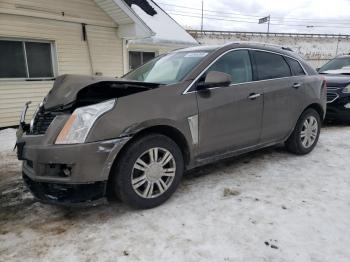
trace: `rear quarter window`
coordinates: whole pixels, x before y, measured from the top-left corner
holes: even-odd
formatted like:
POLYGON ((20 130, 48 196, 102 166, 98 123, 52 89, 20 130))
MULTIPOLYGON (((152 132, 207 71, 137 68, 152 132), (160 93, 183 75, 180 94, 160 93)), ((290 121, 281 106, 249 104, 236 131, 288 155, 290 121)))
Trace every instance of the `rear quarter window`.
POLYGON ((289 65, 294 76, 306 75, 305 74, 305 72, 298 61, 294 59, 287 57, 285 57, 285 58, 289 65))
POLYGON ((288 77, 292 75, 290 67, 282 56, 277 54, 261 51, 253 51, 253 54, 256 66, 256 71, 258 79, 259 80, 273 79, 276 78, 288 77))

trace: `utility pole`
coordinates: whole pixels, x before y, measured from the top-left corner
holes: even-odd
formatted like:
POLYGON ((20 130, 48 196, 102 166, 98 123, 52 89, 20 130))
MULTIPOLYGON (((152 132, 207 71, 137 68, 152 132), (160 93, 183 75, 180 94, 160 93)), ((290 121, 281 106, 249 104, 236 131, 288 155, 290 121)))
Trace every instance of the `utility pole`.
POLYGON ((269 14, 268 19, 268 28, 267 32, 269 35, 270 29, 270 20, 271 16, 269 14))
POLYGON ((204 12, 203 7, 203 0, 202 1, 201 15, 201 32, 203 32, 203 10, 204 12))
POLYGON ((340 34, 339 34, 337 42, 336 50, 336 54, 335 54, 337 57, 339 48, 339 44, 341 41, 340 34))

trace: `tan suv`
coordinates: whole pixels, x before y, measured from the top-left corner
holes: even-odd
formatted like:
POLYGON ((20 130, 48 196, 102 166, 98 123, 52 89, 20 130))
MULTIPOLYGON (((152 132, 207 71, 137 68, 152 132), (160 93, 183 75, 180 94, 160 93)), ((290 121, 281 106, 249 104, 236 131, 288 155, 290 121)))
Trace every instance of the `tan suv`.
POLYGON ((64 204, 92 203, 113 193, 123 201, 137 208, 150 208, 165 202, 177 188, 185 170, 225 158, 284 142, 288 150, 297 154, 307 154, 314 148, 317 142, 326 107, 326 90, 325 81, 303 59, 287 49, 260 44, 248 44, 234 43, 222 46, 204 46, 178 50, 156 58, 119 79, 87 76, 64 75, 57 78, 52 89, 38 109, 30 125, 22 121, 17 142, 18 158, 23 160, 23 178, 34 196, 45 202, 64 204))

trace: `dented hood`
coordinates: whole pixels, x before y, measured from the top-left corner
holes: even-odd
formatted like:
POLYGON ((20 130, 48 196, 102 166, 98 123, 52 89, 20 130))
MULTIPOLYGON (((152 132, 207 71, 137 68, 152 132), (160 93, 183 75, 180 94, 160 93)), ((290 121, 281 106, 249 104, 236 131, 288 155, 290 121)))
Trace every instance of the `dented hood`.
POLYGON ((78 93, 85 88, 92 85, 102 82, 114 83, 124 85, 122 84, 132 83, 133 85, 146 86, 155 85, 155 84, 133 81, 123 79, 119 78, 107 77, 96 76, 78 75, 69 75, 65 74, 67 75, 62 75, 56 78, 54 82, 53 87, 45 98, 44 103, 44 109, 50 109, 68 105, 74 102, 77 98, 78 93))

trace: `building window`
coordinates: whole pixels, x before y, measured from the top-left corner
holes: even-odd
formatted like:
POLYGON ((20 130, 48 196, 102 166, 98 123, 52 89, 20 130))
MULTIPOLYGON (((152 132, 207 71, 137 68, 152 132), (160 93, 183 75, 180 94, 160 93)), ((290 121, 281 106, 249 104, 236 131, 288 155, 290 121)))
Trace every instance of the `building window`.
POLYGON ((136 68, 145 63, 149 61, 155 57, 155 53, 153 52, 146 52, 134 51, 130 51, 129 54, 129 69, 132 70, 136 69, 136 68))
POLYGON ((25 41, 9 40, 4 40, 0 39, 0 79, 46 79, 54 77, 54 71, 52 51, 52 43, 48 42, 25 41))

